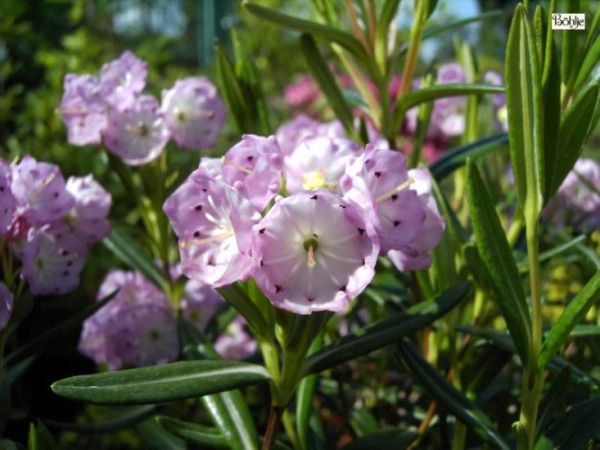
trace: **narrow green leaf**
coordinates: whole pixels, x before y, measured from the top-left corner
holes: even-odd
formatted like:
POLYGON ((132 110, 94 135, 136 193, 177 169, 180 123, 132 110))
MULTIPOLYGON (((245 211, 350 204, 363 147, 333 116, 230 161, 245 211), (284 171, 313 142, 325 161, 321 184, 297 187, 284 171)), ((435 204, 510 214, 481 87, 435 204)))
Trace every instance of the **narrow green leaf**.
POLYGON ((472 428, 483 438, 500 450, 509 450, 510 448, 499 433, 494 429, 492 423, 481 409, 453 386, 443 377, 407 343, 399 342, 398 348, 400 355, 413 374, 415 382, 423 385, 428 391, 432 395, 463 423, 472 428))
POLYGON ((186 450, 187 448, 185 441, 167 432, 161 427, 156 422, 154 419, 148 419, 135 427, 138 433, 146 443, 148 448, 156 450, 186 450))
POLYGON ((569 335, 572 338, 578 337, 582 337, 595 336, 600 335, 600 326, 594 325, 576 325, 569 335))
POLYGON ((221 45, 217 45, 215 51, 215 65, 216 79, 222 96, 227 106, 227 110, 233 119, 240 133, 247 133, 246 126, 247 117, 252 114, 250 107, 247 103, 245 98, 243 89, 238 79, 234 68, 225 48, 221 45))
POLYGON ((116 295, 118 291, 116 291, 93 303, 79 312, 74 314, 67 319, 43 332, 30 341, 26 342, 21 345, 13 352, 7 355, 4 362, 5 365, 17 363, 36 353, 41 352, 49 346, 53 344, 53 340, 58 337, 66 331, 76 326, 80 326, 82 321, 93 314, 105 305, 116 295))
POLYGON ((270 376, 264 367, 235 361, 186 361, 162 365, 66 378, 55 382, 51 387, 55 393, 67 398, 102 405, 124 405, 157 403, 208 395, 270 380, 270 376))
POLYGON ((536 220, 542 207, 543 201, 544 178, 543 167, 543 126, 540 66, 534 38, 524 7, 520 3, 515 10, 509 33, 506 51, 505 72, 510 151, 518 199, 524 213, 526 222, 530 223, 536 220))
POLYGON ((584 402, 571 407, 568 411, 558 418, 552 427, 544 435, 552 444, 552 449, 584 449, 588 443, 597 433, 600 428, 600 415, 598 412, 600 408, 600 396, 596 396, 584 402))
POLYGON ((327 42, 335 42, 347 50, 359 59, 366 62, 368 59, 366 52, 358 40, 352 35, 339 29, 333 27, 286 15, 274 10, 248 2, 243 2, 243 7, 251 14, 265 20, 284 27, 311 34, 327 42))
POLYGON ((485 185, 473 161, 469 160, 467 164, 467 198, 478 250, 481 257, 494 283, 495 296, 522 361, 527 361, 530 335, 530 317, 526 301, 525 293, 516 264, 492 201, 485 185))
POLYGON ((166 431, 188 442, 194 443, 203 446, 207 446, 211 448, 229 448, 229 445, 219 430, 199 424, 182 421, 166 416, 157 416, 155 419, 166 431))
POLYGON ((561 370, 560 372, 544 395, 539 411, 539 417, 536 430, 536 436, 541 435, 546 429, 556 411, 558 411, 566 397, 571 378, 571 370, 568 366, 561 370))
POLYGON ((443 316, 468 295, 472 285, 468 282, 463 282, 451 288, 432 299, 411 307, 406 311, 375 323, 355 332, 347 335, 308 358, 305 362, 304 373, 308 374, 322 371, 364 355, 394 343, 403 337, 410 335, 433 323, 436 319, 443 316))
POLYGON ((407 111, 413 107, 425 102, 447 97, 458 96, 463 96, 473 94, 484 94, 505 93, 504 87, 487 84, 464 84, 454 83, 452 84, 441 84, 432 86, 414 91, 408 93, 398 101, 394 113, 394 129, 399 129, 407 111))
POLYGON ((108 237, 103 240, 103 244, 117 257, 131 268, 140 272, 150 281, 162 290, 166 290, 166 283, 163 276, 153 260, 150 254, 142 247, 122 228, 113 225, 111 233, 108 237))
POLYGON ((555 354, 568 338, 570 333, 576 325, 580 322, 591 307, 600 297, 600 271, 596 273, 568 305, 550 330, 543 344, 537 363, 539 369, 543 369, 546 365, 551 357, 555 354))
MULTIPOLYGON (((318 378, 317 373, 303 378, 299 384, 296 396, 296 424, 298 436, 302 449, 307 450, 308 446, 309 423, 311 415, 313 411, 313 398, 316 390, 318 378)), ((307 354, 313 354, 322 348, 325 328, 323 328, 312 343, 307 354)))
POLYGON ((223 297, 228 302, 234 306, 247 321, 248 325, 251 329, 255 337, 262 338, 272 341, 274 338, 274 329, 269 324, 263 313, 247 295, 238 283, 216 289, 223 297))
POLYGON ((559 138, 561 115, 561 83, 560 68, 558 56, 551 30, 547 35, 545 52, 543 76, 542 80, 544 121, 543 127, 544 131, 544 202, 547 203, 553 194, 552 188, 561 155, 564 150, 559 145, 559 138))
POLYGON ((352 112, 330 70, 326 62, 321 55, 313 38, 309 35, 303 34, 300 39, 300 47, 305 57, 310 72, 320 86, 321 90, 328 100, 329 104, 344 127, 347 133, 351 135, 354 133, 354 129, 352 112))
POLYGON ((595 39, 591 47, 586 54, 578 73, 575 84, 575 87, 582 85, 600 60, 600 34, 595 39))
POLYGON ((82 434, 86 434, 105 433, 114 431, 134 425, 154 415, 158 410, 157 405, 146 405, 128 408, 127 411, 120 413, 109 419, 101 422, 85 423, 62 422, 46 419, 44 423, 53 428, 57 428, 62 430, 73 431, 82 434))
MULTIPOLYGON (((550 259, 571 248, 576 246, 580 244, 586 240, 586 236, 584 234, 573 239, 558 245, 544 252, 539 255, 539 261, 542 262, 550 259)), ((519 262, 518 266, 520 271, 528 271, 528 262, 525 258, 523 261, 519 262)))
POLYGON ((404 449, 409 448, 409 445, 417 435, 417 433, 413 431, 408 431, 400 429, 387 429, 383 430, 380 430, 366 436, 354 440, 342 448, 344 450, 362 450, 385 449, 404 449))
POLYGON ((557 155, 555 166, 552 179, 547 182, 546 198, 550 200, 579 158, 582 152, 583 146, 596 124, 600 115, 599 96, 599 88, 600 84, 596 83, 589 86, 583 91, 582 91, 562 117, 560 125, 557 155))
MULTIPOLYGON (((562 44, 561 67, 561 74, 564 81, 570 80, 573 72, 577 69, 575 62, 577 61, 578 53, 578 39, 584 33, 576 32, 568 32, 566 33, 562 33, 562 44)), ((577 13, 581 12, 579 0, 565 0, 565 13, 577 13)))
POLYGON ((59 448, 51 433, 48 430, 41 421, 37 421, 37 424, 30 423, 28 439, 28 450, 58 450, 59 448))
POLYGON ((439 182, 458 168, 463 166, 469 157, 478 157, 488 153, 508 143, 508 134, 504 133, 497 135, 483 138, 477 141, 447 151, 430 166, 429 170, 436 179, 439 182))
POLYGON ((381 10, 377 24, 375 48, 376 59, 381 68, 384 68, 388 60, 388 55, 389 27, 396 16, 400 0, 386 0, 381 10))

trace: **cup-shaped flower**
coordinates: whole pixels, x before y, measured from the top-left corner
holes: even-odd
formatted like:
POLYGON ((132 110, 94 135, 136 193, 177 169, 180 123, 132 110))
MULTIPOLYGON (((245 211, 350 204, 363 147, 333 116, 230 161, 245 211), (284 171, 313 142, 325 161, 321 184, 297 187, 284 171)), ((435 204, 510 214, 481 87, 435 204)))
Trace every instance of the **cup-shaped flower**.
POLYGON ((405 157, 399 152, 368 144, 360 157, 353 160, 348 166, 340 187, 346 198, 350 198, 358 203, 366 210, 372 210, 370 217, 379 233, 382 253, 408 245, 416 238, 426 218, 426 211, 416 192, 410 188, 411 182, 406 167, 405 157))
POLYGON ((67 74, 64 80, 64 93, 59 110, 68 132, 67 139, 70 144, 80 146, 91 144, 100 144, 101 136, 107 124, 107 113, 106 100, 100 80, 96 77, 91 75, 83 75, 67 74))
POLYGON ((25 156, 18 164, 12 167, 12 178, 11 189, 17 204, 17 214, 25 217, 30 224, 40 226, 50 223, 59 219, 69 211, 75 204, 73 197, 66 189, 64 179, 59 167, 53 164, 42 162, 38 162, 30 156, 25 156))
POLYGON ((84 264, 88 249, 82 240, 72 232, 64 222, 60 221, 35 229, 30 229, 26 241, 22 243, 17 252, 23 263, 22 275, 29 284, 30 290, 34 295, 55 294, 64 294, 73 290, 79 285, 79 276, 84 264))
POLYGON ((341 311, 349 302, 363 291, 374 275, 374 268, 379 250, 379 239, 372 225, 358 205, 326 189, 302 191, 280 200, 254 228, 253 255, 255 262, 254 278, 261 289, 275 306, 299 314, 309 314, 315 311, 341 311))
POLYGON ((130 101, 142 92, 146 84, 147 70, 147 62, 138 58, 131 51, 125 51, 119 58, 103 65, 101 69, 100 81, 101 85, 101 89, 106 102, 110 103, 112 106, 116 106, 123 101, 130 101))
POLYGON ((222 180, 212 178, 202 166, 194 172, 166 201, 163 208, 168 217, 179 240, 182 273, 215 287, 223 286, 248 277, 251 270, 251 259, 249 255, 251 244, 251 227, 260 219, 260 215, 248 199, 238 191, 222 180))
POLYGON ((159 112, 159 105, 154 97, 143 95, 133 101, 119 107, 111 109, 108 124, 104 134, 104 141, 108 150, 120 157, 127 165, 143 165, 157 158, 162 152, 168 140, 168 134, 164 126, 164 122, 159 112))
POLYGON ((75 199, 75 205, 66 218, 73 231, 89 246, 94 243, 101 240, 110 233, 111 227, 107 217, 112 201, 111 195, 90 175, 83 177, 71 177, 67 180, 66 189, 72 194, 75 199))
POLYGON ((432 259, 429 253, 439 242, 442 234, 445 228, 445 222, 438 210, 437 205, 431 191, 432 182, 430 172, 420 169, 413 169, 409 171, 409 176, 411 180, 410 190, 416 193, 426 215, 424 221, 418 228, 418 233, 409 242, 394 249, 388 252, 388 257, 400 271, 424 269, 431 265, 432 259))
POLYGON ((244 135, 241 141, 230 149, 224 156, 222 169, 223 179, 232 186, 239 181, 244 184, 246 193, 249 199, 258 210, 264 209, 269 201, 273 199, 280 189, 283 165, 283 158, 274 135, 268 138, 252 135, 244 135))
POLYGON ((11 189, 11 172, 10 167, 7 162, 0 158, 0 236, 4 236, 9 229, 12 222, 16 204, 16 200, 11 189))
POLYGON ((80 352, 91 358, 97 363, 107 363, 109 370, 117 370, 124 366, 133 366, 138 367, 169 362, 176 358, 179 349, 175 317, 167 302, 164 294, 138 272, 127 272, 114 270, 107 275, 98 292, 98 300, 118 289, 120 289, 112 300, 85 321, 79 343, 80 352))
POLYGON ((358 156, 361 152, 360 146, 353 141, 342 138, 331 138, 323 136, 304 139, 285 160, 286 190, 291 193, 314 189, 325 188, 336 191, 341 177, 344 173, 347 162, 353 157, 358 156))
POLYGON ((2 331, 7 325, 11 315, 13 306, 13 295, 4 283, 0 281, 0 331, 2 331))
POLYGON ((167 127, 172 137, 181 149, 207 149, 213 147, 227 116, 226 109, 221 99, 218 97, 216 88, 206 77, 191 77, 176 81, 175 85, 169 90, 162 93, 162 109, 167 127))
POLYGON ((290 155, 297 146, 306 138, 318 136, 326 136, 332 138, 345 138, 347 137, 341 122, 337 121, 322 123, 306 115, 302 114, 290 121, 285 123, 279 127, 276 133, 276 137, 283 155, 290 155))

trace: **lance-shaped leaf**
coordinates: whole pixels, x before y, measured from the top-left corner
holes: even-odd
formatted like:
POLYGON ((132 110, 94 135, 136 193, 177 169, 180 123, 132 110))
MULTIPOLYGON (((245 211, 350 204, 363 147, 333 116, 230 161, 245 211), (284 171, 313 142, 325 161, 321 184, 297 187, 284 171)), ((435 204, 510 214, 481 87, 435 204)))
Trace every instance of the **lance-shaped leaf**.
POLYGON ((436 319, 443 316, 461 301, 470 291, 472 285, 468 282, 464 282, 454 286, 432 299, 416 305, 404 312, 375 323, 362 329, 347 335, 308 358, 305 363, 304 370, 306 374, 319 372, 364 355, 394 343, 403 337, 410 335, 433 323, 436 319))
POLYGON ((393 119, 393 129, 399 129, 407 111, 413 107, 425 102, 447 97, 458 96, 463 96, 473 94, 490 94, 505 93, 504 87, 487 84, 468 84, 452 83, 450 84, 441 84, 432 86, 407 93, 405 96, 401 97, 397 103, 393 119))
POLYGON ((212 448, 228 448, 230 447, 220 431, 214 428, 199 424, 182 421, 166 416, 157 416, 156 420, 165 430, 172 434, 189 442, 197 444, 201 446, 212 448))
POLYGON ((328 100, 329 104, 344 127, 347 133, 352 134, 354 129, 352 112, 343 94, 333 76, 326 62, 321 55, 313 38, 309 35, 303 34, 300 40, 300 47, 305 57, 309 70, 319 86, 321 90, 328 100))
POLYGON ((397 347, 403 360, 414 375, 414 380, 421 385, 463 423, 472 428, 481 436, 499 449, 506 450, 510 448, 493 426, 490 420, 481 409, 453 386, 443 377, 407 343, 400 342, 397 347))
POLYGON ((533 35, 523 5, 518 5, 515 11, 509 33, 506 51, 505 72, 510 151, 518 199, 524 213, 527 224, 537 220, 543 201, 544 176, 543 171, 543 125, 540 65, 533 35))
POLYGON ((596 273, 570 303, 569 303, 548 334, 538 358, 538 368, 543 369, 546 365, 551 357, 555 354, 566 340, 573 329, 583 318, 591 307, 600 297, 600 271, 596 273))
POLYGON ((467 158, 472 157, 478 157, 488 153, 508 143, 508 134, 503 133, 497 135, 486 137, 471 143, 447 151, 430 166, 429 170, 436 179, 439 182, 458 168, 463 166, 466 162, 467 158))
POLYGON ((587 78, 597 64, 600 59, 600 35, 597 35, 591 47, 587 52, 582 63, 580 68, 576 79, 575 86, 579 86, 584 83, 587 78))
POLYGON ((368 61, 368 57, 364 49, 358 40, 352 35, 339 29, 329 26, 283 14, 277 11, 255 4, 248 2, 244 2, 243 7, 251 14, 265 20, 284 27, 311 34, 327 42, 335 42, 363 61, 368 61))
POLYGON ((540 406, 538 423, 536 429, 536 436, 539 436, 547 427, 553 416, 565 399, 567 394, 571 379, 571 368, 568 366, 561 370, 556 378, 552 383, 547 392, 545 393, 542 404, 540 406))
POLYGON ((207 395, 268 381, 271 377, 264 367, 253 364, 231 361, 183 361, 169 364, 104 373, 71 377, 57 381, 52 386, 52 390, 57 394, 67 398, 102 405, 125 405, 158 403, 207 395))
POLYGON ((492 201, 485 185, 473 161, 469 160, 467 164, 467 198, 478 250, 494 284, 495 296, 520 357, 523 362, 527 361, 530 335, 530 317, 526 301, 525 293, 518 269, 492 201))
POLYGON ((132 269, 140 272, 150 281, 162 290, 166 290, 166 283, 163 276, 151 257, 146 250, 142 247, 122 228, 113 226, 111 233, 108 237, 103 240, 103 244, 116 256, 128 266, 132 269))
POLYGON ((28 439, 28 450, 58 450, 59 448, 57 444, 52 435, 41 421, 38 421, 37 424, 30 424, 28 439))
POLYGON ((599 93, 599 83, 594 83, 581 92, 570 107, 563 115, 560 126, 556 160, 552 174, 552 178, 546 182, 547 188, 545 195, 548 200, 553 196, 566 177, 568 173, 574 166, 577 160, 580 156, 584 145, 595 126, 600 116, 599 93))

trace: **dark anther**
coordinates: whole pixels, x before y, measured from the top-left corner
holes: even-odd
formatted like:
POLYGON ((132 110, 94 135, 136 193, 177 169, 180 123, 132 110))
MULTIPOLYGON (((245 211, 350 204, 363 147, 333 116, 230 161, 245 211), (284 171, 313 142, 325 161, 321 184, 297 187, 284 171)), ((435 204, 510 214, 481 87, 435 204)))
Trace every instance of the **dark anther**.
POLYGON ((310 199, 315 200, 319 199, 318 198, 317 194, 315 194, 311 197, 310 198, 310 199))
POLYGON ((363 235, 365 231, 365 229, 359 228, 358 227, 358 231, 360 235, 363 235))
POLYGON ((276 293, 278 293, 282 290, 281 286, 277 285, 275 285, 276 293))

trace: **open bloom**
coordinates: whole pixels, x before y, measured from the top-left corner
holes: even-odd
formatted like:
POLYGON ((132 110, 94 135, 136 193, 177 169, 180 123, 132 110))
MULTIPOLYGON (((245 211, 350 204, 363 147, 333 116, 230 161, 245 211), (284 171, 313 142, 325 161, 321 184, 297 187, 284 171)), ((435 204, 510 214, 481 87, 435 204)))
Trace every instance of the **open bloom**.
POLYGON ((167 128, 175 141, 183 149, 207 149, 213 147, 227 116, 225 106, 217 94, 216 88, 206 77, 189 77, 176 82, 172 89, 162 92, 162 105, 161 109, 164 115, 167 128))
POLYGON ((106 102, 115 105, 123 101, 127 101, 131 100, 140 94, 145 87, 147 74, 147 63, 136 57, 131 51, 125 51, 119 58, 103 65, 101 69, 100 81, 101 85, 101 89, 106 102))
POLYGON ((119 289, 118 293, 103 307, 85 321, 79 343, 79 350, 97 363, 107 363, 110 370, 116 370, 124 366, 132 366, 139 367, 173 361, 177 356, 179 349, 175 317, 163 293, 138 272, 129 272, 114 270, 107 275, 98 292, 99 300, 119 289))
POLYGON ((184 274, 215 287, 226 285, 249 276, 251 268, 251 259, 249 255, 251 238, 251 228, 261 217, 247 198, 222 180, 212 178, 203 168, 199 168, 167 199, 163 208, 170 220, 178 238, 181 257, 181 269, 184 274))
POLYGON ((265 217, 254 228, 253 255, 256 267, 253 273, 256 282, 275 306, 300 314, 309 314, 315 311, 340 311, 369 284, 374 274, 374 268, 379 250, 379 240, 377 234, 359 206, 327 190, 321 189, 312 191, 303 191, 278 201, 265 217))

